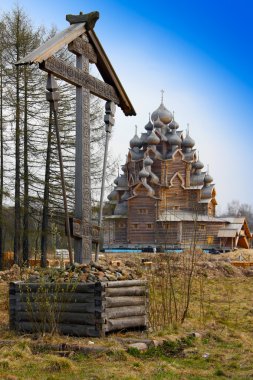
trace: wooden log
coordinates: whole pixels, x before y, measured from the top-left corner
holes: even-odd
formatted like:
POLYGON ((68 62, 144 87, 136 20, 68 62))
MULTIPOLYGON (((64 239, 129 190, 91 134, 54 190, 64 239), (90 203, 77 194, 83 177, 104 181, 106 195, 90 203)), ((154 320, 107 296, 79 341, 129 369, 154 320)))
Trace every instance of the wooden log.
POLYGON ((145 305, 145 296, 126 296, 124 297, 106 297, 106 303, 105 301, 106 307, 106 308, 110 308, 128 306, 132 306, 145 305))
POLYGON ((108 319, 112 319, 128 317, 137 316, 141 316, 145 315, 146 312, 145 305, 141 305, 143 306, 128 306, 113 308, 108 308, 106 311, 106 316, 108 319))
POLYGON ((9 288, 9 323, 10 329, 15 329, 15 325, 16 309, 16 304, 15 287, 15 283, 10 283, 9 288))
MULTIPOLYGON (((65 302, 67 303, 61 303, 54 305, 55 311, 58 312, 62 312, 83 313, 91 313, 96 311, 97 312, 102 310, 102 304, 96 306, 94 302, 84 303, 69 303, 65 302)), ((34 302, 29 304, 29 305, 25 302, 20 302, 18 306, 16 309, 17 312, 22 311, 36 311, 41 310, 45 307, 42 303, 38 302, 34 302)))
MULTIPOLYGON (((66 335, 77 336, 81 337, 82 336, 98 337, 100 336, 100 332, 96 327, 88 325, 83 325, 75 324, 77 325, 63 324, 58 324, 58 332, 66 335)), ((38 324, 37 324, 33 322, 20 322, 17 326, 18 330, 20 331, 32 333, 34 332, 38 332, 38 324)), ((50 332, 50 328, 51 329, 50 325, 45 324, 44 329, 45 331, 50 332)))
POLYGON ((107 321, 107 332, 119 330, 128 328, 139 327, 146 327, 146 321, 145 316, 137 316, 133 317, 129 317, 116 319, 111 319, 107 321))
POLYGON ((71 303, 89 303, 93 301, 94 301, 94 294, 90 293, 65 293, 56 295, 55 293, 42 294, 41 296, 37 293, 18 293, 16 296, 16 302, 29 302, 27 303, 34 302, 43 302, 66 303, 64 302, 71 303))
POLYGON ((146 285, 146 281, 142 280, 126 280, 122 281, 114 281, 106 282, 105 285, 108 288, 118 288, 127 287, 140 286, 144 286, 146 285))
POLYGON ((17 284, 17 287, 16 292, 29 293, 33 293, 40 292, 42 293, 46 291, 61 293, 65 292, 86 293, 94 293, 95 285, 94 283, 72 283, 54 284, 50 284, 28 283, 19 283, 21 284, 17 284))
POLYGON ((129 296, 138 296, 145 295, 146 293, 146 287, 144 286, 131 286, 133 287, 114 288, 106 288, 105 291, 106 296, 114 297, 129 296))
POLYGON ((46 314, 41 312, 34 312, 26 311, 24 312, 18 312, 16 316, 16 322, 22 322, 22 321, 42 323, 42 324, 46 322, 50 323, 65 324, 91 325, 95 325, 95 323, 102 323, 101 318, 99 318, 93 313, 81 313, 61 312, 57 313, 48 311, 46 314))

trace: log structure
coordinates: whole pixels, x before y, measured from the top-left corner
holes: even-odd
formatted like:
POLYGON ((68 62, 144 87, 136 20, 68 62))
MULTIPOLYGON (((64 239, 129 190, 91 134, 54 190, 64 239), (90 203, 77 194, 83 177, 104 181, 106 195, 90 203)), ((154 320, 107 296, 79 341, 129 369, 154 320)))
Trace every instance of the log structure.
POLYGON ((114 181, 115 187, 108 197, 113 213, 104 218, 104 249, 131 248, 154 248, 159 246, 163 249, 184 248, 195 246, 208 249, 221 248, 225 250, 240 246, 248 249, 251 235, 245 218, 220 218, 216 216, 216 192, 214 183, 208 169, 204 171, 204 165, 200 160, 195 147, 195 143, 189 133, 188 127, 186 133, 180 132, 178 123, 174 119, 174 115, 163 105, 163 98, 161 104, 152 114, 150 119, 145 127, 145 132, 138 136, 137 131, 131 140, 126 162, 122 167, 123 172, 114 181))
POLYGON ((141 280, 129 280, 125 281, 118 281, 90 283, 66 284, 44 284, 17 282, 11 282, 9 290, 9 316, 10 328, 16 330, 24 332, 42 332, 55 330, 63 334, 78 336, 100 337, 110 332, 134 328, 146 329, 147 325, 148 294, 146 281, 141 280))

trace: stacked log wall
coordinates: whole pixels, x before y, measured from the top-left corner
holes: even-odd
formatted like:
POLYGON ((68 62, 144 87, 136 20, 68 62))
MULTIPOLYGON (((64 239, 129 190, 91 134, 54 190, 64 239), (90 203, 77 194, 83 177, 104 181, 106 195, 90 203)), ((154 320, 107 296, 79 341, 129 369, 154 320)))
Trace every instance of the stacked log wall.
POLYGON ((142 280, 101 282, 87 284, 79 283, 77 285, 67 284, 42 284, 27 284, 20 282, 14 282, 10 283, 9 292, 9 310, 10 308, 9 320, 10 328, 19 331, 33 333, 51 331, 54 327, 59 333, 76 336, 86 336, 97 337, 104 336, 106 333, 128 328, 146 328, 148 323, 147 318, 148 296, 146 282, 142 280))

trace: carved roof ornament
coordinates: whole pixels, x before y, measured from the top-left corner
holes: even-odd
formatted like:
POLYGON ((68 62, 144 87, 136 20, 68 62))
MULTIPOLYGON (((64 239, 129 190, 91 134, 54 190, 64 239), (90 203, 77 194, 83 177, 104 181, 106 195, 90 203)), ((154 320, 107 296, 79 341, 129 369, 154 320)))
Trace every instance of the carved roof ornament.
POLYGON ((87 31, 93 29, 96 23, 99 18, 99 12, 95 11, 87 14, 83 14, 81 11, 79 15, 72 15, 70 14, 66 15, 66 19, 72 26, 72 24, 85 23, 85 27, 87 31))

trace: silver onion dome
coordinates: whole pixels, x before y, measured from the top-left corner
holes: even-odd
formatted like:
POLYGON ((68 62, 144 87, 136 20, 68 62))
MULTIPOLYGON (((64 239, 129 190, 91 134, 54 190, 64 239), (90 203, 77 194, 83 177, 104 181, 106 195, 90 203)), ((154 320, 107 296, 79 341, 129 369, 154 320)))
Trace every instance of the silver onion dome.
POLYGON ((143 162, 144 166, 149 166, 153 164, 153 161, 148 155, 144 160, 143 162))
POLYGON ((149 173, 145 168, 144 166, 143 168, 139 173, 139 178, 148 178, 149 177, 149 173))
POLYGON ((158 117, 154 122, 154 128, 162 129, 164 127, 164 123, 161 121, 159 115, 158 117))
POLYGON ((180 145, 181 143, 181 139, 178 135, 177 133, 169 133, 171 134, 167 135, 167 141, 168 141, 170 145, 180 145))
POLYGON ((195 145, 195 141, 191 138, 189 134, 188 133, 184 139, 183 139, 182 143, 182 147, 187 148, 191 148, 195 145))
POLYGON ((154 121, 159 117, 162 123, 166 124, 170 123, 173 118, 173 116, 171 112, 165 107, 163 103, 161 103, 159 107, 153 112, 151 116, 151 120, 154 121))
POLYGON ((142 145, 142 143, 140 139, 136 133, 133 138, 130 141, 130 147, 132 148, 136 147, 140 148, 142 145))
POLYGON ((171 130, 175 130, 179 128, 179 124, 173 119, 169 124, 168 126, 171 130))
POLYGON ((145 125, 145 129, 148 131, 152 131, 153 129, 153 124, 150 119, 149 122, 145 125))
POLYGON ((117 198, 118 192, 114 189, 115 190, 111 190, 113 191, 107 196, 108 200, 113 201, 117 200, 117 198))
POLYGON ((118 182, 120 177, 119 176, 114 180, 114 184, 117 185, 118 185, 118 182))
POLYGON ((121 199, 123 201, 129 200, 127 199, 131 196, 130 195, 129 191, 125 191, 122 196, 121 199))
POLYGON ((204 182, 207 184, 211 183, 213 180, 212 176, 208 173, 207 172, 204 178, 204 182))
POLYGON ((192 167, 198 170, 200 170, 204 168, 204 164, 199 160, 195 162, 192 164, 192 167))
POLYGON ((157 136, 153 130, 152 131, 148 137, 147 136, 146 143, 149 145, 155 145, 159 144, 160 140, 158 136, 157 136))

